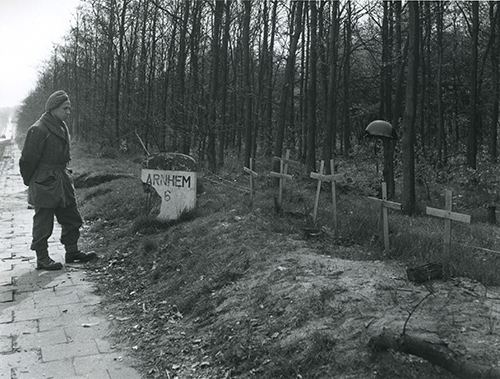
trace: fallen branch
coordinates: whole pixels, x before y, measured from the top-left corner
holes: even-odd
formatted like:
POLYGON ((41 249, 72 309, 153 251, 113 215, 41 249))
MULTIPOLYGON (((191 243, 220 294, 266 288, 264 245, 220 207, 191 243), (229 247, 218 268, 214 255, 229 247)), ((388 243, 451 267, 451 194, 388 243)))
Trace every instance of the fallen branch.
POLYGON ((400 352, 417 356, 422 358, 433 364, 437 365, 447 370, 460 378, 500 379, 500 368, 488 366, 465 361, 465 358, 452 350, 444 342, 438 343, 433 343, 420 338, 407 335, 400 335, 384 330, 380 335, 372 337, 367 345, 375 351, 384 351, 390 349, 400 352))
POLYGON ((403 336, 406 335, 406 328, 409 321, 411 317, 416 310, 429 296, 433 294, 433 292, 429 292, 426 296, 419 301, 409 313, 409 314, 404 324, 402 334, 403 336))

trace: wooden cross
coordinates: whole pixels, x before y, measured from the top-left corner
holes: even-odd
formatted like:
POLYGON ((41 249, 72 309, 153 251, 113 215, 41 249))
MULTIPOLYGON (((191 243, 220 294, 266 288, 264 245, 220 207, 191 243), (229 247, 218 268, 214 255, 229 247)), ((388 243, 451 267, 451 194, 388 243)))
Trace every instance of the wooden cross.
POLYGON ((450 252, 451 238, 451 220, 465 223, 470 224, 471 220, 470 215, 463 214, 452 212, 452 192, 449 190, 445 190, 445 210, 441 209, 426 207, 426 214, 437 217, 445 219, 444 238, 443 242, 444 242, 443 250, 445 254, 445 256, 449 256, 450 252))
POLYGON ((253 204, 254 196, 254 180, 258 175, 254 170, 253 172, 254 166, 254 159, 250 157, 249 162, 249 168, 245 167, 243 168, 244 172, 248 173, 249 175, 250 194, 251 204, 253 204))
POLYGON ((380 210, 382 226, 382 231, 384 243, 384 248, 387 253, 390 247, 389 240, 388 210, 387 212, 388 208, 401 211, 401 204, 387 200, 387 184, 384 182, 382 182, 382 199, 377 198, 373 197, 367 197, 371 200, 377 202, 380 206, 380 210))
POLYGON ((284 179, 293 179, 292 175, 287 174, 288 168, 288 163, 296 163, 289 159, 290 155, 290 151, 291 150, 287 149, 283 157, 273 157, 273 160, 280 160, 280 172, 278 173, 270 171, 270 176, 279 178, 279 187, 278 202, 278 206, 281 210, 282 201, 283 183, 284 179))
POLYGON ((332 158, 330 161, 331 175, 324 175, 324 163, 323 159, 320 163, 320 168, 318 173, 311 172, 310 177, 314 179, 318 180, 315 201, 314 205, 313 218, 314 223, 316 223, 317 211, 319 202, 319 198, 321 189, 321 185, 323 181, 327 182, 331 182, 332 200, 333 217, 334 229, 337 233, 337 218, 336 195, 336 181, 340 176, 334 174, 334 161, 332 158))

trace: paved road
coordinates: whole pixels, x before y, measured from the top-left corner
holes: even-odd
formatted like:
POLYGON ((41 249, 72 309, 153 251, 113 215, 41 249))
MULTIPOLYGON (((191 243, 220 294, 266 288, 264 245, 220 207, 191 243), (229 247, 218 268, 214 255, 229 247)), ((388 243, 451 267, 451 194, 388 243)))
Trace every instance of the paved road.
MULTIPOLYGON (((99 311, 100 298, 93 293, 93 284, 86 280, 85 271, 76 265, 67 265, 62 271, 52 272, 35 270, 35 253, 29 250, 33 211, 28 209, 26 200, 27 194, 17 168, 20 151, 14 144, 9 144, 0 160, 0 378, 18 379, 55 378, 68 379, 72 378, 113 379, 141 378, 138 372, 132 368, 130 359, 106 338, 110 333, 110 321, 99 311)), ((60 230, 57 226, 49 244, 49 251, 54 260, 64 262, 64 249, 58 241, 60 230)))

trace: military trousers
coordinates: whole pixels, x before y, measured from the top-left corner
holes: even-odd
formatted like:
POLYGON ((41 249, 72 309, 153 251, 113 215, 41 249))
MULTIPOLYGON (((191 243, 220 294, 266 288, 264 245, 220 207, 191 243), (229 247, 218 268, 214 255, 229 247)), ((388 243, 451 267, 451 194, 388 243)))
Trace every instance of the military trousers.
POLYGON ((76 205, 66 207, 48 208, 39 208, 35 207, 35 214, 33 218, 32 240, 31 249, 39 252, 43 252, 47 251, 48 245, 48 240, 52 234, 54 226, 54 215, 57 219, 57 221, 61 226, 62 230, 60 240, 62 244, 66 247, 66 251, 73 251, 77 249, 77 245, 80 235, 80 231, 83 221, 76 205))

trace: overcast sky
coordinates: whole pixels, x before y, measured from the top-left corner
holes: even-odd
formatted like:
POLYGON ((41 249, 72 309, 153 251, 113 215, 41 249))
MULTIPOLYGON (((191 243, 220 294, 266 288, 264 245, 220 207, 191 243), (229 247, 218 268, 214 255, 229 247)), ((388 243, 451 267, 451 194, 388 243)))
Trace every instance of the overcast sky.
POLYGON ((75 9, 81 0, 0 0, 0 107, 16 105, 22 101, 35 86, 42 63, 50 56, 54 43, 61 42, 63 37, 68 31, 75 14, 75 9))

